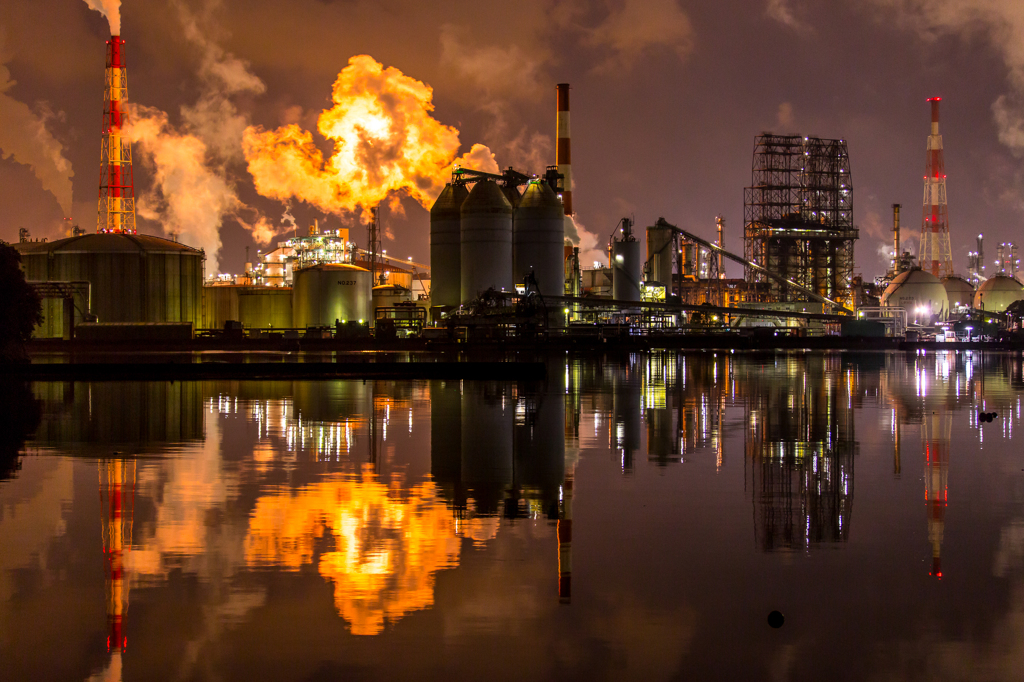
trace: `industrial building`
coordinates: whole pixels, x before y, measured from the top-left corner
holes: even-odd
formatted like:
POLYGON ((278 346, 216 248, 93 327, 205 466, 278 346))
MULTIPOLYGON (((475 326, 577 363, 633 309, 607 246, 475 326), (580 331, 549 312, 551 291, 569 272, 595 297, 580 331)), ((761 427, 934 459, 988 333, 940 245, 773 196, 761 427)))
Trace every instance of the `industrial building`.
POLYGON ((243 275, 204 274, 205 253, 173 240, 136 233, 132 149, 122 133, 128 92, 124 40, 112 35, 107 50, 97 231, 54 241, 32 241, 25 232, 18 246, 27 278, 46 302, 38 337, 144 340, 225 334, 235 338, 329 338, 425 336, 457 340, 603 335, 715 333, 759 326, 802 336, 852 332, 893 335, 979 314, 1000 314, 1023 296, 1015 244, 1000 244, 996 277, 985 277, 981 234, 966 278, 955 275, 950 254, 946 180, 937 98, 932 98, 919 257, 901 249, 899 203, 893 206, 893 251, 890 271, 871 286, 854 274, 858 230, 854 221, 851 160, 845 140, 762 133, 754 138, 750 185, 744 189, 743 255, 724 249, 725 216, 715 216, 714 242, 661 218, 643 227, 624 217, 607 242, 608 266, 583 267, 579 249, 566 239, 566 225, 573 217, 569 84, 556 85, 556 146, 554 164, 543 168, 489 173, 457 166, 430 210, 430 265, 389 257, 383 248, 377 208, 367 208, 366 248, 358 247, 348 228, 323 229, 316 220, 305 233, 294 232, 246 263, 243 275), (742 265, 743 278, 726 277, 726 260, 742 265))

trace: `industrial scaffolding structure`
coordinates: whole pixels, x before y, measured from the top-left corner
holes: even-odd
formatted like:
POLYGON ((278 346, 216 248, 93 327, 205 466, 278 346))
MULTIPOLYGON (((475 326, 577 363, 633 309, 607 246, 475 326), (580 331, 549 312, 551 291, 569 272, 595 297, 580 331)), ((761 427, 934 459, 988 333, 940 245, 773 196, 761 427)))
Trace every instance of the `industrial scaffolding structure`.
MULTIPOLYGON (((756 137, 753 159, 751 186, 745 189, 744 255, 747 260, 829 299, 849 305, 851 301, 850 284, 853 272, 854 244, 859 234, 853 222, 852 187, 848 150, 844 140, 775 135, 764 133, 756 137)), ((769 300, 779 302, 800 302, 808 300, 807 294, 749 267, 745 270, 747 281, 767 286, 769 300)))

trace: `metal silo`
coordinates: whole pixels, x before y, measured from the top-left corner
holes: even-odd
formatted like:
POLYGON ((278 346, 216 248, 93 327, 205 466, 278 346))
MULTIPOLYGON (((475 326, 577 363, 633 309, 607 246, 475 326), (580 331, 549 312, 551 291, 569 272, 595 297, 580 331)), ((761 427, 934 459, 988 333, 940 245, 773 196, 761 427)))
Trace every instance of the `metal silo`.
POLYGON ((477 512, 481 514, 498 512, 500 501, 505 499, 513 480, 513 427, 515 402, 510 395, 510 385, 496 382, 465 382, 461 411, 461 476, 463 484, 472 491, 472 496, 477 504, 477 512))
POLYGON ((432 306, 456 306, 460 304, 461 270, 461 207, 469 193, 465 186, 447 184, 430 211, 431 235, 430 239, 431 289, 430 294, 432 306))
POLYGON ((500 187, 494 181, 482 180, 477 182, 461 207, 461 302, 472 301, 489 288, 507 291, 513 290, 512 266, 512 229, 513 209, 500 187))
POLYGON ((203 286, 202 293, 202 319, 200 329, 224 329, 225 323, 229 320, 239 320, 239 293, 243 286, 231 284, 203 286))
POLYGON ((650 265, 650 281, 668 287, 672 287, 673 233, 672 228, 659 223, 653 226, 647 227, 647 261, 650 265))
POLYGON ((641 298, 641 266, 640 243, 631 237, 627 237, 625 240, 612 242, 613 296, 615 300, 640 302, 641 298))
POLYGON ((293 324, 293 293, 292 288, 280 287, 245 287, 238 293, 238 319, 246 329, 274 329, 291 328, 293 324))
POLYGON ((547 183, 540 181, 532 181, 514 211, 513 262, 514 284, 522 284, 526 276, 533 270, 541 294, 547 296, 564 296, 564 213, 562 205, 557 196, 547 183))
POLYGON ((202 324, 202 292, 204 252, 170 240, 148 235, 120 233, 94 233, 48 242, 22 242, 14 245, 22 255, 22 264, 28 281, 88 281, 91 286, 91 312, 102 322, 191 322, 196 329, 202 324))
POLYGON ((320 264, 295 271, 293 293, 293 326, 298 328, 334 326, 337 321, 362 320, 367 323, 370 318, 371 276, 369 270, 346 264, 320 264))

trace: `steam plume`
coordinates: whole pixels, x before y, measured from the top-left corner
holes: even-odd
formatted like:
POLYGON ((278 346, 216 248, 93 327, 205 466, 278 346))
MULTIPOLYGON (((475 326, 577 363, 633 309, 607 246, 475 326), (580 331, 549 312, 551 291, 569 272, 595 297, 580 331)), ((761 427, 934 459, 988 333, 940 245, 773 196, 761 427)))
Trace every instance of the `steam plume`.
POLYGON ((577 220, 576 216, 565 216, 564 223, 564 230, 565 238, 571 245, 580 247, 580 262, 583 267, 598 261, 605 263, 607 255, 600 247, 597 235, 589 231, 577 220))
POLYGON ((45 189, 55 197, 65 216, 70 216, 72 207, 72 182, 73 172, 70 162, 63 156, 63 147, 47 130, 44 117, 37 115, 25 104, 6 94, 16 83, 11 78, 10 72, 4 63, 0 63, 0 158, 10 158, 29 167, 45 189))
POLYGON ((482 145, 474 145, 468 155, 455 159, 460 145, 458 130, 433 119, 432 88, 392 67, 386 68, 368 55, 353 56, 339 74, 333 88, 333 107, 323 112, 317 121, 320 134, 333 143, 333 152, 327 160, 315 144, 311 133, 293 124, 269 131, 257 126, 246 129, 242 146, 257 190, 263 196, 284 201, 299 199, 330 213, 343 214, 376 207, 392 192, 406 193, 427 208, 438 195, 455 163, 485 170, 498 170, 491 151, 482 145))
POLYGON ((107 18, 111 31, 111 35, 119 36, 121 30, 120 7, 121 3, 120 0, 84 0, 90 8, 99 12, 107 18))

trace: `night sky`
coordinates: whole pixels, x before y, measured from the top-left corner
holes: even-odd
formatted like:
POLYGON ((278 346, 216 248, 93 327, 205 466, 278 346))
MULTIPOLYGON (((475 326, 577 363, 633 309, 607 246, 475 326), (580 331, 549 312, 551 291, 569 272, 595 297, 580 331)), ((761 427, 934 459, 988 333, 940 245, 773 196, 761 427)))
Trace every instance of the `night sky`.
MULTIPOLYGON (((265 249, 287 208, 301 230, 318 217, 323 228, 354 227, 355 241, 366 245, 358 211, 333 214, 296 198, 287 203, 257 194, 242 146, 244 130, 297 124, 328 157, 332 146, 316 131, 319 113, 331 105, 332 86, 351 57, 363 54, 433 88, 433 119, 459 130, 460 156, 477 143, 489 146, 498 165, 538 172, 553 161, 555 83, 571 83, 574 195, 578 221, 603 244, 621 216, 632 215, 641 227, 660 217, 711 238, 717 213, 726 216, 726 248, 742 252, 743 187, 749 184, 754 136, 764 131, 844 138, 849 144, 853 174, 855 223, 861 228, 855 271, 871 278, 886 269, 879 249, 890 243, 890 204, 903 203, 904 234, 917 239, 929 117, 928 97, 941 96, 954 266, 962 273, 976 234, 984 231, 989 263, 1000 241, 1019 240, 1024 197, 1024 5, 1018 0, 863 0, 851 4, 823 0, 580 0, 508 4, 454 1, 441 4, 396 0, 126 0, 121 8, 131 102, 140 107, 134 120, 155 122, 150 143, 133 146, 140 232, 161 234, 174 229, 212 254, 219 237, 221 270, 239 272, 248 246, 265 249), (199 161, 198 172, 181 171, 199 161)), ((62 223, 70 167, 73 223, 95 230, 107 20, 81 0, 11 0, 0 4, 0 205, 0 239, 16 241, 20 226, 53 240, 68 231, 62 223)), ((390 254, 429 260, 428 213, 400 191, 403 218, 393 201, 382 211, 390 254)))

